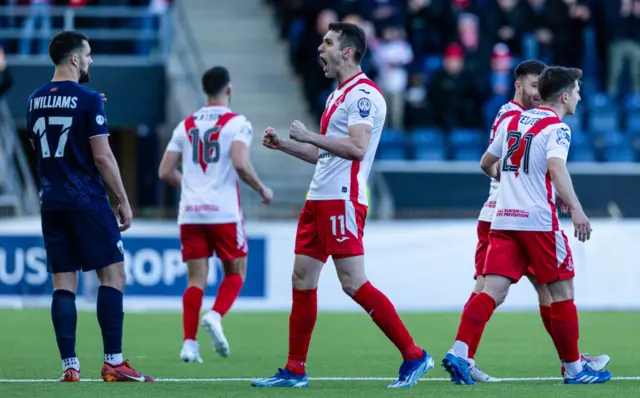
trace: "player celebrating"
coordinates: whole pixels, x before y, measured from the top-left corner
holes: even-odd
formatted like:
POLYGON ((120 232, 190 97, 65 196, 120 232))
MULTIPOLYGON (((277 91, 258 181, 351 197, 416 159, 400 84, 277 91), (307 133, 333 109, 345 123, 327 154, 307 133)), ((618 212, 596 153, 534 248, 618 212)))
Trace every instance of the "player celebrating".
POLYGON ((253 380, 252 385, 262 387, 308 387, 308 380, 305 367, 312 333, 317 317, 317 286, 321 270, 328 257, 332 255, 343 290, 359 304, 400 351, 404 360, 399 372, 399 379, 388 386, 392 388, 410 388, 433 367, 433 359, 414 342, 389 299, 367 280, 364 264, 363 232, 367 210, 365 186, 380 138, 386 115, 386 104, 376 85, 362 73, 360 62, 366 50, 364 31, 355 25, 347 23, 332 23, 318 50, 326 78, 337 78, 339 86, 330 96, 321 119, 320 134, 311 133, 300 121, 294 121, 290 129, 290 141, 282 140, 274 130, 269 128, 265 131, 263 144, 269 148, 280 150, 317 166, 310 188, 310 193, 299 217, 295 248, 295 260, 293 274, 293 300, 289 328, 289 352, 287 365, 271 378, 253 380))
POLYGON ((30 97, 27 117, 30 140, 37 154, 37 167, 40 185, 42 231, 46 249, 48 269, 53 275, 52 318, 63 369, 62 382, 76 382, 80 380, 80 364, 75 352, 77 314, 75 302, 78 279, 78 270, 87 271, 95 270, 100 281, 97 300, 97 317, 102 332, 104 351, 103 380, 109 382, 148 382, 154 379, 133 369, 122 356, 123 299, 126 277, 123 260, 123 249, 120 232, 129 229, 132 219, 132 213, 120 175, 118 165, 109 145, 107 121, 101 94, 80 85, 89 81, 89 68, 92 63, 90 46, 86 37, 78 32, 66 31, 55 35, 49 46, 49 55, 55 66, 55 71, 52 81, 38 88, 30 97), (111 209, 105 187, 105 182, 119 202, 120 229, 111 209))
POLYGON ((506 119, 499 125, 497 135, 480 162, 484 172, 492 178, 501 177, 495 215, 491 226, 489 247, 484 270, 485 280, 483 291, 471 300, 464 310, 454 346, 443 359, 443 365, 457 384, 475 384, 469 373, 468 351, 475 335, 481 332, 497 306, 503 302, 512 283, 516 282, 526 273, 528 266, 532 266, 538 283, 546 285, 552 298, 550 328, 553 341, 565 365, 564 384, 604 383, 611 378, 611 372, 595 370, 581 360, 578 348, 578 317, 573 298, 574 263, 567 239, 560 227, 555 204, 556 192, 570 210, 576 236, 582 243, 590 238, 591 227, 574 191, 566 165, 571 136, 568 126, 560 121, 566 114, 573 114, 580 98, 579 83, 582 73, 579 69, 558 67, 545 68, 539 80, 539 89, 543 106, 506 119))
MULTIPOLYGON (((522 111, 534 108, 540 105, 540 98, 538 90, 538 78, 547 66, 538 60, 528 60, 519 64, 514 70, 515 80, 515 94, 513 99, 501 107, 492 125, 490 143, 494 140, 497 127, 503 119, 519 115, 522 111)), ((486 255, 489 244, 489 233, 496 203, 499 183, 497 179, 492 179, 489 196, 480 213, 477 227, 478 241, 475 258, 475 275, 476 283, 467 304, 484 289, 484 268, 486 255)), ((526 275, 538 294, 540 313, 545 328, 551 336, 551 303, 552 299, 547 287, 536 282, 532 267, 529 267, 526 275)), ((472 379, 477 382, 497 382, 502 381, 488 375, 476 365, 474 358, 482 336, 482 329, 473 339, 469 347, 468 360, 472 379)), ((583 359, 591 364, 592 369, 601 370, 609 363, 609 357, 605 355, 594 357, 583 353, 583 359)), ((561 363, 561 374, 564 374, 564 365, 561 363)))
POLYGON ((202 317, 202 326, 210 334, 214 349, 223 357, 229 356, 229 345, 222 329, 221 320, 233 305, 244 283, 248 250, 240 200, 238 176, 261 196, 264 204, 270 204, 274 193, 259 180, 249 158, 249 149, 252 138, 252 126, 245 116, 234 113, 228 108, 231 94, 231 84, 229 72, 223 67, 214 67, 205 72, 202 78, 202 88, 207 97, 207 104, 177 126, 167 147, 159 169, 160 178, 181 189, 179 219, 183 261, 187 261, 188 273, 188 285, 183 296, 183 319, 184 339, 180 357, 183 361, 202 363, 197 340, 198 321, 209 270, 208 260, 214 252, 222 261, 224 274, 213 308, 202 317), (182 174, 177 169, 181 158, 182 174))

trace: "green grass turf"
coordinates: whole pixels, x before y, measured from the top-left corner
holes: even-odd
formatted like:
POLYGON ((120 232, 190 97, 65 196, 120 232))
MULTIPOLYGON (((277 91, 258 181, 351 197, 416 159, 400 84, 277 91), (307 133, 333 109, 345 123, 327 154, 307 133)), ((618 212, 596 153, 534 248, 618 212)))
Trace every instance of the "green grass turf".
MULTIPOLYGON (((456 386, 447 381, 421 381, 412 390, 390 390, 385 388, 391 381, 356 381, 352 380, 312 381, 306 390, 252 388, 248 381, 125 383, 115 385, 97 382, 69 384, 45 383, 0 383, 0 397, 120 397, 124 396, 175 397, 212 395, 230 397, 279 396, 358 397, 419 395, 457 397, 589 397, 593 396, 640 397, 640 380, 627 381, 613 380, 604 385, 566 386, 560 383, 558 358, 536 312, 526 313, 497 313, 487 327, 476 360, 483 369, 495 377, 559 377, 549 381, 517 381, 471 386, 456 386)), ((270 376, 286 362, 288 321, 288 313, 261 313, 231 312, 224 320, 225 331, 231 346, 231 357, 222 359, 213 352, 205 332, 198 333, 204 364, 186 364, 179 360, 182 332, 180 313, 127 314, 125 320, 124 354, 135 368, 156 378, 249 378, 270 376)), ((395 377, 401 361, 397 352, 365 314, 342 314, 320 313, 313 337, 308 362, 309 377, 395 377)), ((49 313, 45 310, 0 311, 1 327, 0 379, 55 379, 62 373, 49 313)), ((606 353, 613 359, 608 369, 616 376, 639 377, 640 371, 632 363, 637 346, 637 334, 640 329, 640 312, 584 312, 580 314, 581 329, 580 350, 595 354, 606 353)), ((451 346, 459 320, 459 313, 411 313, 401 315, 417 342, 430 352, 437 365, 426 378, 448 377, 440 365, 441 358, 451 346)), ((77 352, 81 362, 83 379, 99 379, 102 360, 102 344, 95 313, 81 312, 78 318, 77 352)))

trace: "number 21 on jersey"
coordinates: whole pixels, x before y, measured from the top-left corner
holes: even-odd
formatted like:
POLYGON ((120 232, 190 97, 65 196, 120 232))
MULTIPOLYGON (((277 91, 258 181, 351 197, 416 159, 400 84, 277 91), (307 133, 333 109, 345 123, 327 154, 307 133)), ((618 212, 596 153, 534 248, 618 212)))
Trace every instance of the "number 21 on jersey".
POLYGON ((40 142, 41 152, 43 158, 48 158, 51 156, 50 147, 47 136, 47 129, 53 126, 61 126, 61 131, 56 151, 54 156, 57 158, 63 157, 73 119, 72 117, 52 117, 41 117, 37 119, 33 126, 33 131, 37 136, 40 142))
POLYGON ((502 172, 518 172, 522 168, 523 173, 528 174, 529 168, 530 149, 534 136, 533 134, 523 134, 518 131, 509 131, 507 134, 507 139, 508 149, 504 160, 502 163, 502 172))

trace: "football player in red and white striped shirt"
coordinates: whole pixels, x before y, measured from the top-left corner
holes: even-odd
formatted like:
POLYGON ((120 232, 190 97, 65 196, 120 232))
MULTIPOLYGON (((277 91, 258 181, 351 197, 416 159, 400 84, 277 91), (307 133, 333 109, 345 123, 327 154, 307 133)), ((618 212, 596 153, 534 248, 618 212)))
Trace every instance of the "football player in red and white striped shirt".
POLYGON ((506 298, 510 285, 517 282, 532 266, 538 284, 546 285, 551 296, 551 336, 565 366, 564 384, 582 384, 603 383, 611 379, 611 372, 595 369, 582 359, 578 349, 578 317, 573 298, 574 264, 567 238, 560 227, 555 202, 557 194, 566 204, 571 212, 576 237, 582 242, 589 239, 591 232, 590 223, 583 210, 574 191, 566 165, 571 138, 570 129, 560 118, 574 113, 579 99, 581 71, 575 68, 549 67, 539 77, 539 89, 543 106, 504 119, 499 125, 496 137, 481 160, 481 167, 488 176, 501 179, 497 202, 490 233, 490 243, 484 268, 485 282, 483 290, 468 303, 464 310, 454 345, 443 359, 443 365, 457 384, 474 384, 467 360, 470 345, 476 335, 482 331, 496 308, 506 298))
POLYGON ((389 299, 367 280, 364 263, 363 233, 367 211, 366 183, 375 155, 386 117, 386 103, 377 86, 361 70, 360 62, 366 50, 364 31, 355 25, 347 23, 329 24, 329 30, 318 49, 325 76, 338 79, 339 86, 329 97, 322 117, 319 135, 309 132, 302 123, 294 120, 289 133, 291 140, 282 140, 273 129, 266 129, 263 142, 268 148, 276 149, 316 165, 309 195, 299 217, 295 248, 295 260, 293 274, 293 304, 290 318, 289 353, 286 366, 272 377, 253 381, 253 386, 270 387, 306 387, 308 383, 305 366, 310 342, 317 315, 317 285, 322 267, 331 255, 344 291, 368 313, 376 324, 397 347, 403 358, 399 379, 388 387, 412 387, 433 365, 433 359, 414 342, 389 299))
POLYGON ((210 333, 215 350, 222 356, 229 356, 229 346, 222 329, 221 320, 231 307, 241 290, 245 277, 248 251, 239 190, 238 176, 259 194, 265 204, 270 204, 274 193, 261 182, 253 168, 249 156, 249 149, 252 139, 252 126, 245 116, 234 113, 228 108, 231 91, 230 73, 223 67, 214 67, 204 73, 202 80, 203 89, 207 97, 207 105, 187 118, 177 126, 167 147, 159 169, 160 178, 181 189, 180 209, 178 218, 183 260, 188 264, 188 285, 183 297, 183 317, 184 341, 180 356, 185 362, 202 362, 196 338, 198 321, 209 270, 208 260, 214 253, 222 261, 224 272, 213 307, 202 319, 202 326, 210 333), (182 174, 177 168, 181 160, 182 174))
MULTIPOLYGON (((538 78, 547 66, 542 62, 535 60, 528 60, 519 64, 514 70, 516 91, 513 99, 502 106, 495 118, 491 131, 490 143, 493 142, 499 125, 506 119, 517 115, 526 110, 534 108, 540 105, 540 98, 538 90, 538 78)), ((498 196, 499 181, 492 178, 489 196, 482 209, 479 216, 477 233, 478 237, 475 260, 476 270, 474 277, 477 281, 467 304, 484 289, 485 260, 489 244, 489 234, 498 196)), ((536 280, 534 268, 529 265, 526 275, 538 294, 540 313, 546 331, 552 336, 551 327, 551 306, 552 298, 546 285, 538 284, 536 280)), ((471 376, 475 382, 498 382, 501 380, 487 375, 475 362, 475 355, 482 336, 482 331, 474 337, 469 347, 468 361, 470 365, 471 376)), ((588 362, 597 370, 603 369, 608 363, 610 358, 606 355, 594 356, 583 354, 583 359, 588 362)), ((564 374, 564 366, 561 365, 561 373, 564 374)), ((562 201, 558 199, 559 205, 563 205, 562 201)), ((561 358, 559 351, 557 355, 561 358)))

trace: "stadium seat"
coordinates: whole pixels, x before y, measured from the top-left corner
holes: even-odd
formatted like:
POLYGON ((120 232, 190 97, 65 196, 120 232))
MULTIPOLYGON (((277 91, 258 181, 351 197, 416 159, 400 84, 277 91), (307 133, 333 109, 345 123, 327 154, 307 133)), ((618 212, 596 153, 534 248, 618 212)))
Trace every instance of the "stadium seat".
POLYGON ((571 129, 572 133, 576 131, 582 131, 584 127, 584 113, 579 105, 574 115, 566 115, 561 121, 566 124, 571 129))
POLYGON ((607 132, 602 136, 603 142, 605 162, 635 162, 635 155, 629 137, 618 131, 613 130, 607 132))
POLYGON ((443 62, 443 57, 438 55, 432 55, 425 57, 425 58, 423 66, 423 71, 428 75, 430 75, 437 70, 438 70, 443 67, 442 66, 443 62))
POLYGON ((589 106, 589 114, 587 121, 588 131, 595 133, 603 133, 607 131, 618 130, 620 126, 617 106, 615 104, 609 96, 599 93, 590 97, 589 106))
POLYGON ((446 151, 443 131, 433 128, 435 129, 422 129, 416 130, 410 135, 411 139, 411 143, 413 147, 416 160, 424 160, 441 161, 446 159, 446 151))
POLYGON ((635 95, 631 95, 626 98, 624 104, 626 117, 626 121, 625 123, 627 132, 633 134, 640 134, 640 93, 635 95))
POLYGON ((490 130, 495 119, 497 113, 500 109, 509 99, 508 97, 501 95, 494 95, 483 105, 483 120, 486 131, 487 142, 489 139, 490 130))
POLYGON ((539 59, 539 45, 537 40, 533 33, 525 33, 522 38, 522 43, 523 55, 525 59, 539 59))
POLYGON ((453 160, 468 161, 479 161, 486 147, 485 135, 480 130, 470 129, 453 129, 449 135, 449 141, 452 152, 453 160))
POLYGON ((402 132, 391 129, 385 129, 381 135, 379 146, 376 154, 376 158, 382 160, 404 160, 407 158, 406 149, 406 134, 402 132))
POLYGON ((596 154, 591 137, 586 136, 581 129, 572 129, 571 145, 569 153, 569 161, 586 162, 593 162, 597 160, 596 154))

